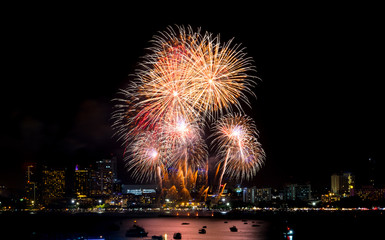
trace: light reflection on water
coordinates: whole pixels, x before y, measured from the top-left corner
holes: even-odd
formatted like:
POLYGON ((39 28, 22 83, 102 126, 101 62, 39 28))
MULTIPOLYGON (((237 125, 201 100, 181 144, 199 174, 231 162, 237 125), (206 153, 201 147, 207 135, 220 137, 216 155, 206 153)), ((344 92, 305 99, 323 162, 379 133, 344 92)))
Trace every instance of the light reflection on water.
POLYGON ((179 231, 182 235, 182 239, 210 239, 214 240, 221 239, 225 240, 228 239, 235 240, 252 239, 265 240, 267 239, 266 234, 268 223, 261 220, 249 220, 245 221, 239 220, 214 219, 210 218, 197 218, 193 219, 189 218, 142 218, 140 219, 136 219, 136 224, 134 219, 126 219, 116 223, 120 225, 120 230, 110 235, 110 239, 150 239, 154 235, 158 235, 167 236, 168 240, 173 239, 173 234, 179 231), (145 238, 131 238, 125 237, 126 230, 133 226, 133 223, 143 227, 148 232, 148 236, 145 238), (206 230, 206 234, 199 234, 198 232, 203 226, 207 226, 206 230), (236 225, 238 232, 231 232, 229 228, 236 225), (190 223, 187 225, 181 225, 185 222, 190 223))

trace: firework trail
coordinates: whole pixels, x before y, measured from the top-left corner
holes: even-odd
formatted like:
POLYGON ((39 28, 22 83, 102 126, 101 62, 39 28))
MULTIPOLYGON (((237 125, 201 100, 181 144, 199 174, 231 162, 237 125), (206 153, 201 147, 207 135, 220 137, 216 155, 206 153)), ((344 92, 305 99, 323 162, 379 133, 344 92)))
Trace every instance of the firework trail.
POLYGON ((227 174, 230 179, 234 179, 238 181, 247 180, 254 176, 261 166, 265 158, 265 154, 259 142, 256 127, 252 119, 247 116, 239 114, 227 114, 218 120, 213 130, 214 132, 212 136, 214 138, 212 142, 213 146, 217 148, 217 154, 221 159, 218 163, 219 165, 223 163, 222 172, 219 179, 218 193, 222 182, 224 174, 227 174))

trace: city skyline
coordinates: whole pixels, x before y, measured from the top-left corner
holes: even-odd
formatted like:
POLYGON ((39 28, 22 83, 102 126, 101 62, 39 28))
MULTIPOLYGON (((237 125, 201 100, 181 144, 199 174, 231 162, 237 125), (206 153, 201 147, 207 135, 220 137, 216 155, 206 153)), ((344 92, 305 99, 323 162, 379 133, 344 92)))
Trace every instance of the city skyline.
MULTIPOLYGON (((24 179, 25 187, 23 193, 16 193, 4 186, 0 186, 1 190, 0 195, 4 207, 37 209, 66 208, 89 208, 101 205, 107 208, 119 207, 123 209, 136 208, 140 205, 149 207, 154 206, 170 207, 188 202, 190 207, 195 205, 220 206, 227 202, 239 207, 241 203, 245 204, 249 203, 255 204, 259 207, 266 206, 281 208, 288 204, 293 207, 298 206, 326 207, 335 206, 353 206, 358 207, 383 205, 385 186, 377 183, 372 177, 366 182, 357 183, 355 174, 343 172, 329 176, 329 186, 325 188, 319 188, 310 183, 296 182, 287 183, 278 187, 255 185, 245 185, 228 182, 217 199, 215 181, 206 182, 204 178, 191 188, 191 194, 190 198, 185 198, 179 187, 175 185, 170 188, 164 185, 161 190, 156 182, 152 184, 145 183, 129 184, 120 180, 116 170, 116 156, 109 159, 99 160, 88 166, 75 165, 73 169, 34 165, 27 165, 24 179), (212 190, 202 192, 202 186, 209 186, 212 190)), ((206 175, 202 172, 202 176, 206 175)))
POLYGON ((333 172, 350 171, 360 175, 366 174, 365 166, 370 158, 376 161, 377 171, 384 173, 383 130, 383 117, 381 113, 384 101, 379 82, 380 63, 375 59, 382 39, 379 34, 377 16, 373 15, 366 19, 358 18, 353 14, 330 11, 327 18, 322 14, 299 13, 296 18, 286 13, 279 16, 286 21, 275 19, 276 15, 255 17, 248 17, 246 21, 224 21, 220 23, 211 21, 167 18, 157 22, 137 23, 127 20, 116 24, 112 20, 102 27, 97 20, 88 25, 83 21, 61 21, 57 19, 50 23, 42 22, 37 19, 28 24, 24 18, 19 24, 22 30, 14 36, 23 46, 13 45, 17 53, 9 64, 13 73, 5 85, 8 93, 4 102, 0 144, 5 158, 0 174, 0 184, 12 187, 23 187, 18 179, 23 175, 22 166, 24 162, 41 161, 61 165, 71 162, 94 161, 114 153, 119 159, 120 172, 125 173, 121 147, 112 136, 110 116, 112 111, 111 99, 115 97, 116 89, 126 87, 131 79, 128 75, 133 73, 152 36, 169 25, 178 24, 188 25, 221 35, 221 39, 228 41, 233 37, 245 47, 247 54, 253 58, 259 79, 254 89, 258 98, 251 101, 252 109, 244 110, 255 119, 262 146, 266 152, 266 163, 257 174, 254 183, 276 185, 289 181, 306 181, 328 183, 330 176, 333 172), (31 36, 30 41, 22 40, 25 35, 31 36), (31 25, 38 23, 36 29, 31 25))

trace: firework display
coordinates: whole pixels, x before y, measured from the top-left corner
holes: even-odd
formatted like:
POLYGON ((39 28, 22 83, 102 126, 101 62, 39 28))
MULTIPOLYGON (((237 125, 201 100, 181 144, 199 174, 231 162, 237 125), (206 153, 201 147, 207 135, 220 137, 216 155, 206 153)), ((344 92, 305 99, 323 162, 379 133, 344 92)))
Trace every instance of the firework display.
POLYGON ((230 179, 232 178, 238 181, 244 179, 248 180, 254 176, 259 169, 264 159, 265 155, 260 143, 258 142, 257 137, 258 137, 256 127, 253 121, 250 117, 231 113, 220 118, 214 126, 213 135, 214 139, 212 143, 217 149, 218 155, 220 159, 217 165, 222 164, 222 172, 219 179, 219 187, 226 172, 230 179))
POLYGON ((135 79, 128 88, 120 91, 121 97, 114 99, 116 107, 112 117, 114 121, 113 127, 119 139, 126 145, 125 158, 128 169, 137 180, 144 181, 156 180, 161 188, 169 189, 170 193, 179 191, 181 197, 187 199, 191 190, 207 195, 208 156, 209 152, 204 138, 206 126, 214 124, 211 128, 213 139, 212 144, 216 150, 217 168, 220 173, 219 187, 225 177, 239 181, 251 179, 262 165, 265 155, 257 138, 257 131, 252 119, 243 114, 241 103, 249 104, 247 95, 253 96, 254 76, 249 73, 254 71, 251 58, 247 57, 240 45, 233 45, 231 41, 222 44, 219 37, 207 32, 195 31, 191 28, 177 27, 176 29, 169 27, 167 31, 161 32, 151 41, 152 44, 135 74, 135 79), (198 189, 198 181, 206 182, 198 189))

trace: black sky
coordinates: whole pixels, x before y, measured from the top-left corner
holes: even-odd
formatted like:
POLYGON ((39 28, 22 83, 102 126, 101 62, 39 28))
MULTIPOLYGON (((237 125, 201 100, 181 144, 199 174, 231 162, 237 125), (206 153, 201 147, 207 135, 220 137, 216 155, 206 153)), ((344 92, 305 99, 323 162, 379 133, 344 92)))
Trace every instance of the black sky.
POLYGON ((313 184, 329 184, 331 173, 341 171, 352 171, 364 179, 367 172, 366 164, 369 157, 374 158, 377 163, 379 176, 384 175, 384 93, 383 82, 384 56, 383 17, 374 6, 306 6, 302 8, 271 7, 267 9, 254 6, 241 6, 219 11, 199 10, 175 14, 160 11, 156 15, 138 7, 130 7, 123 11, 61 10, 43 11, 13 10, 3 27, 3 66, 2 111, 0 139, 2 165, 0 169, 0 183, 13 187, 19 187, 23 176, 22 167, 23 162, 42 161, 61 164, 71 161, 80 161, 105 157, 112 153, 121 156, 122 149, 112 136, 109 119, 112 108, 111 100, 119 88, 126 86, 131 81, 128 75, 133 73, 153 35, 171 25, 187 25, 220 35, 224 42, 234 37, 234 43, 242 43, 248 53, 254 60, 259 80, 255 92, 258 98, 252 101, 253 108, 245 111, 255 119, 260 135, 260 140, 267 154, 266 162, 254 182, 259 185, 276 185, 292 181, 309 181, 313 184))

